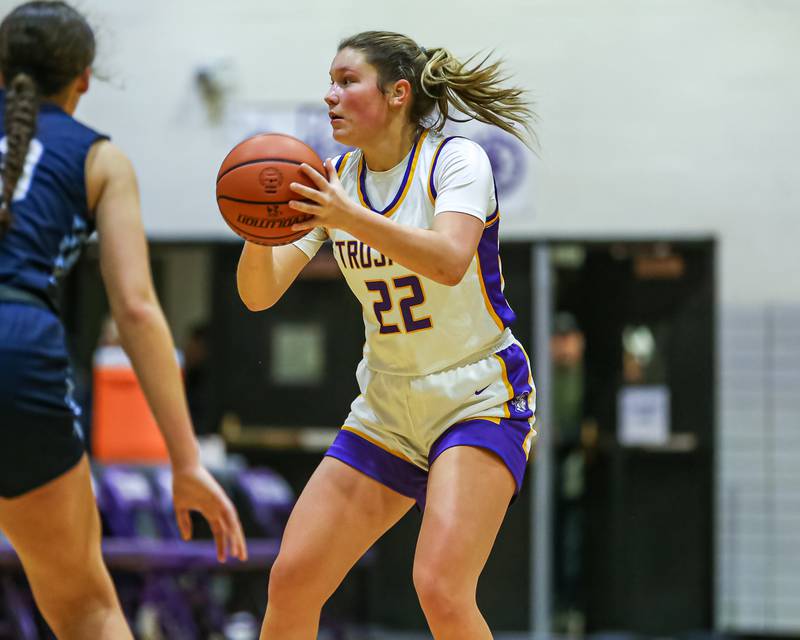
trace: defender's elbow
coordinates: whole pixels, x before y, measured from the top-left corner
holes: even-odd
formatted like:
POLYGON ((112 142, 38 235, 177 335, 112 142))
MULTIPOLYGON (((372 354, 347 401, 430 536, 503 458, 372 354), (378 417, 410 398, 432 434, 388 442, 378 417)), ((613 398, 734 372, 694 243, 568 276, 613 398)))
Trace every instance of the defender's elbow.
POLYGON ((147 296, 132 295, 115 301, 111 308, 114 320, 121 331, 132 328, 148 324, 158 320, 160 313, 160 308, 157 301, 147 296))

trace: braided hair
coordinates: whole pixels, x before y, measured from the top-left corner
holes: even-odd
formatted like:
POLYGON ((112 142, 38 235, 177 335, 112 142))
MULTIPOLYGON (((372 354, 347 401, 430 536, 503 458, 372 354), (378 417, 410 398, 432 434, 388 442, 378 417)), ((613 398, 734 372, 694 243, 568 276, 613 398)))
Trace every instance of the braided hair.
POLYGON ((0 70, 6 87, 4 125, 7 144, 0 168, 2 175, 2 192, 0 196, 0 238, 12 224, 12 203, 17 184, 23 172, 30 143, 36 133, 37 115, 41 100, 55 95, 64 89, 92 63, 95 55, 95 39, 92 29, 81 14, 64 2, 38 0, 20 5, 5 17, 0 25, 0 70))

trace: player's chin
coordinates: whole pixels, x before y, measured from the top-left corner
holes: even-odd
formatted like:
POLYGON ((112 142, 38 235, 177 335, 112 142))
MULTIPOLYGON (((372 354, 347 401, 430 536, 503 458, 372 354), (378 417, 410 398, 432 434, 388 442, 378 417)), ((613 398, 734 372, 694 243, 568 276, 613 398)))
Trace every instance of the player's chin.
POLYGON ((343 122, 340 120, 333 120, 332 123, 332 138, 341 144, 349 145, 350 137, 349 132, 347 127, 339 123, 343 122))

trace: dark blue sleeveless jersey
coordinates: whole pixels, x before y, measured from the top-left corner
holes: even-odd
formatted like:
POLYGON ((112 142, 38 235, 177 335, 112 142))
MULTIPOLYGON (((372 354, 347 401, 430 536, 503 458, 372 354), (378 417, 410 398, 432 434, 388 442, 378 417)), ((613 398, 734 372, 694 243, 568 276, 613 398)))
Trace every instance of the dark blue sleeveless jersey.
MULTIPOLYGON (((18 182, 12 205, 13 224, 0 241, 0 283, 30 292, 56 308, 60 281, 76 262, 84 245, 94 230, 94 223, 89 215, 85 182, 85 159, 90 148, 96 141, 107 137, 80 123, 54 104, 44 103, 40 108, 36 132, 29 148, 24 171, 18 182)), ((0 162, 8 147, 3 122, 0 117, 0 162)), ((5 92, 0 91, 0 114, 5 113, 5 92)))

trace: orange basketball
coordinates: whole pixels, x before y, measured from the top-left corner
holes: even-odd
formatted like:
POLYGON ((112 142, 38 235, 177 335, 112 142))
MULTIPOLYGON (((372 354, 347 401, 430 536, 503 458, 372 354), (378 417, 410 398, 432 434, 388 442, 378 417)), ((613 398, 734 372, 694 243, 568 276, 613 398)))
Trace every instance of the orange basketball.
POLYGON ((315 187, 300 169, 301 163, 307 163, 324 176, 325 172, 320 158, 313 149, 301 141, 287 134, 271 133, 252 136, 240 143, 231 150, 223 161, 218 173, 216 187, 216 199, 222 216, 234 232, 250 242, 273 246, 288 244, 306 235, 309 231, 292 231, 292 225, 306 221, 310 216, 289 207, 289 200, 302 200, 301 196, 290 189, 290 183, 296 182, 315 187))

